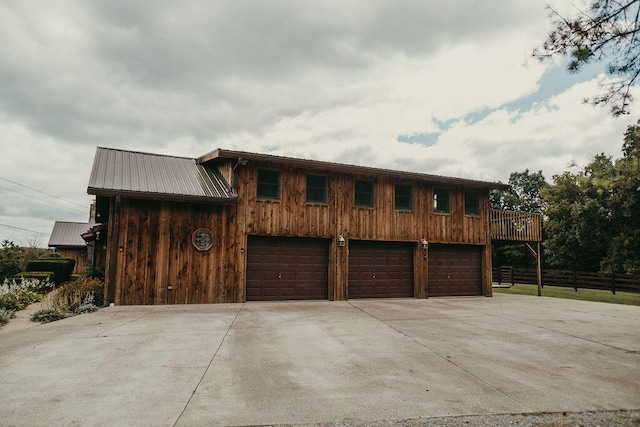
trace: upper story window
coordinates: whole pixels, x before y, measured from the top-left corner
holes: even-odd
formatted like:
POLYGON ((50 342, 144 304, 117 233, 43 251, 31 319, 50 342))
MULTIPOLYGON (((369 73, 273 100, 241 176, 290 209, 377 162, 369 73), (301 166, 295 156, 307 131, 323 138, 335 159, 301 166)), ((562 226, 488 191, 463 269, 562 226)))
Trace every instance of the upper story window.
POLYGON ((464 203, 465 215, 479 215, 480 213, 479 195, 477 192, 473 192, 465 191, 464 196, 464 203))
POLYGON ((354 189, 355 194, 355 198, 354 205, 362 207, 373 207, 374 203, 373 202, 373 181, 355 180, 354 189))
POLYGON ((257 170, 257 198, 274 199, 280 199, 280 175, 279 171, 271 170, 257 170))
POLYGON ((439 213, 449 213, 450 209, 449 194, 449 190, 445 189, 434 189, 433 198, 433 208, 434 212, 439 213))
POLYGON ((327 177, 320 175, 307 175, 306 180, 306 202, 311 203, 327 203, 327 177))
POLYGON ((394 204, 396 210, 412 210, 412 185, 395 184, 394 189, 394 204))

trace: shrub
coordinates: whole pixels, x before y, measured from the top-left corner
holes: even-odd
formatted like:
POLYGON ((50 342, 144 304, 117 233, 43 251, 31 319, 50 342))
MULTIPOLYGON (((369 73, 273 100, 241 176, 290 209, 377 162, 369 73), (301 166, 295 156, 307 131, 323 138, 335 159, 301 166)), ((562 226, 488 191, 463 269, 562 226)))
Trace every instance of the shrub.
POLYGON ((11 241, 7 240, 3 240, 0 247, 0 281, 3 281, 6 277, 11 277, 21 271, 21 266, 24 259, 24 249, 16 245, 11 241))
POLYGON ((18 311, 23 309, 34 302, 38 302, 42 300, 42 295, 33 291, 25 289, 21 289, 11 293, 5 294, 0 296, 0 308, 11 310, 18 311))
POLYGON ((101 280, 94 278, 83 278, 75 281, 64 284, 60 289, 56 297, 56 301, 58 305, 68 307, 70 311, 75 311, 79 306, 86 304, 93 304, 97 306, 104 306, 104 284, 101 280))
POLYGON ((53 283, 54 281, 54 273, 49 271, 31 271, 27 272, 23 272, 19 273, 13 278, 14 280, 18 279, 26 278, 37 279, 43 281, 47 281, 53 283))
POLYGON ((78 308, 77 307, 74 311, 75 314, 81 314, 93 312, 97 311, 100 308, 92 303, 81 304, 78 308))
POLYGON ((30 316, 30 320, 35 322, 46 323, 66 318, 67 316, 67 311, 62 308, 49 308, 47 309, 43 309, 35 312, 30 316))
POLYGON ((4 324, 8 323, 9 320, 15 317, 15 310, 9 310, 4 308, 0 308, 0 325, 4 325, 4 324))
POLYGON ((29 272, 33 271, 46 272, 50 271, 54 273, 54 280, 57 285, 69 280, 73 271, 75 264, 75 260, 68 258, 61 258, 58 254, 54 254, 59 257, 41 258, 27 262, 26 270, 29 272))
POLYGON ((24 279, 10 280, 5 279, 0 286, 0 308, 4 308, 10 310, 20 310, 32 303, 40 301, 42 298, 41 292, 53 286, 48 280, 43 281, 36 279, 24 279))
POLYGON ((92 264, 87 263, 84 268, 84 272, 83 273, 80 277, 82 279, 91 278, 95 278, 99 279, 104 280, 104 270, 99 269, 95 268, 92 264))

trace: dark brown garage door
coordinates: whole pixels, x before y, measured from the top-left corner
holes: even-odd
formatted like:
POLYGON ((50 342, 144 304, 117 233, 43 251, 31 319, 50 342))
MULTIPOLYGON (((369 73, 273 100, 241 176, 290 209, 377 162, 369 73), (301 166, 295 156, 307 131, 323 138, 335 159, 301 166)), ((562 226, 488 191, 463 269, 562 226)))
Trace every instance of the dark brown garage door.
POLYGON ((246 299, 250 301, 326 299, 328 298, 328 240, 319 239, 249 236, 248 241, 246 289, 246 299))
POLYGON ((447 296, 461 296, 482 295, 481 256, 482 248, 477 246, 444 245, 430 244, 428 250, 428 297, 447 296))
POLYGON ((413 248, 412 244, 400 243, 361 241, 350 241, 349 250, 348 298, 379 298, 414 297, 413 274, 413 248))

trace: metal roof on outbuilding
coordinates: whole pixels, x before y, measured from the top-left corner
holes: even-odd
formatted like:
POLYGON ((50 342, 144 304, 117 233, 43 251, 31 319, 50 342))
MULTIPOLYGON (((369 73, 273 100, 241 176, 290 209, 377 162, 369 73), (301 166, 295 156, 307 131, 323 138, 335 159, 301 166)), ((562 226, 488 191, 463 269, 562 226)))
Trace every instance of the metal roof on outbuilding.
POLYGON ((86 223, 56 221, 53 228, 48 244, 49 247, 84 247, 86 246, 85 242, 81 236, 84 233, 93 225, 89 223, 86 223))
POLYGON ((215 169, 197 163, 195 159, 189 158, 104 148, 97 148, 88 188, 88 193, 96 195, 126 195, 147 198, 186 200, 217 202, 234 201, 236 196, 215 169))
POLYGON ((220 149, 216 149, 196 159, 198 163, 203 164, 220 159, 242 159, 242 160, 284 165, 313 170, 327 171, 360 175, 381 175, 401 179, 406 179, 427 182, 447 186, 451 185, 476 189, 494 189, 505 190, 511 187, 507 184, 469 179, 442 176, 416 172, 404 171, 346 164, 281 156, 220 149))

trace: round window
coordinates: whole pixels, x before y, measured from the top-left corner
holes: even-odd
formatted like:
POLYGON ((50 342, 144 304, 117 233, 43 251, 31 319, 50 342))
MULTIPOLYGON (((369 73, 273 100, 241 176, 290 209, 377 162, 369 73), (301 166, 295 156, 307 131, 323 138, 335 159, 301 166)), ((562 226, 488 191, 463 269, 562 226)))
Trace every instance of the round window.
POLYGON ((212 234, 208 229, 200 228, 195 231, 192 236, 192 242, 196 249, 201 251, 205 251, 211 248, 214 242, 214 238, 212 234))

